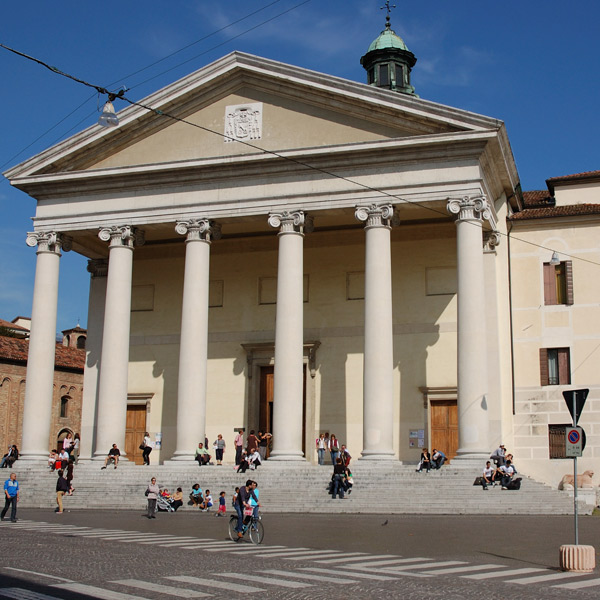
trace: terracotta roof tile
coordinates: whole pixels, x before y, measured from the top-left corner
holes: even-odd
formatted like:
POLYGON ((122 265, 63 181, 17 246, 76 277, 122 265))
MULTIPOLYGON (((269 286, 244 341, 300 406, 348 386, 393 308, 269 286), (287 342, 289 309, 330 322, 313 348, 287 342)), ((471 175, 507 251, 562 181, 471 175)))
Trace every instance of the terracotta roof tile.
POLYGON ((523 192, 524 207, 528 208, 536 206, 545 206, 549 205, 554 204, 554 199, 547 190, 536 190, 534 191, 527 191, 523 192))
POLYGON ((511 216, 510 221, 520 220, 537 219, 558 217, 579 216, 600 214, 600 205, 596 204, 577 204, 579 205, 558 206, 535 208, 528 208, 511 216))
POLYGON ((596 171, 591 171, 568 175, 555 177, 550 178, 545 181, 549 182, 556 182, 569 180, 580 179, 584 179, 600 177, 600 170, 594 170, 596 171))
MULTIPOLYGON (((24 339, 0 336, 0 360, 7 360, 25 363, 27 362, 29 341, 24 339)), ((85 363, 86 350, 65 347, 60 344, 56 344, 55 361, 55 367, 60 368, 76 369, 83 371, 85 363)))
POLYGON ((28 329, 21 326, 17 325, 12 322, 7 321, 3 319, 0 319, 0 327, 5 327, 5 328, 17 331, 29 332, 29 330, 28 329))

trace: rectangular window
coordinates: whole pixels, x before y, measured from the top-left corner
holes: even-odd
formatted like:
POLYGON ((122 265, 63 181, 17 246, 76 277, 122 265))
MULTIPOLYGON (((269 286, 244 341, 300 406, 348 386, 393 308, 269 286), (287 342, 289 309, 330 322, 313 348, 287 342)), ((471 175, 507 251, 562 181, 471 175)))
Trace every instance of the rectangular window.
POLYGON ((396 84, 399 88, 405 84, 404 77, 404 70, 402 66, 397 64, 395 65, 396 79, 396 84))
POLYGON ((368 70, 368 84, 370 85, 374 83, 375 83, 375 76, 374 69, 373 67, 368 70))
POLYGON ((381 86, 389 86, 389 68, 387 64, 384 64, 379 66, 379 78, 378 85, 381 86))
POLYGON ((573 286, 572 261, 564 261, 557 265, 553 265, 549 263, 544 263, 543 267, 544 283, 544 305, 571 305, 574 303, 573 296, 573 286))
POLYGON ((553 385, 567 385, 571 383, 570 374, 570 352, 569 348, 540 348, 540 378, 542 386, 553 385))

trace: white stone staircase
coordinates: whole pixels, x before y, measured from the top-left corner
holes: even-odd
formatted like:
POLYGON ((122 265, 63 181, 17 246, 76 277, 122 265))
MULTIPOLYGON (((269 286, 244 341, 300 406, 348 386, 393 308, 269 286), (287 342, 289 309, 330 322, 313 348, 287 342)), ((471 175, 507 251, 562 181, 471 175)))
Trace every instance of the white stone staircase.
MULTIPOLYGON (((519 474, 523 478, 521 491, 501 490, 500 486, 485 491, 479 486, 473 486, 473 481, 480 472, 479 467, 446 465, 439 471, 416 473, 414 466, 392 462, 388 464, 360 462, 353 464, 354 485, 352 493, 342 501, 331 499, 326 490, 332 471, 331 466, 319 467, 306 464, 288 464, 268 462, 257 470, 238 475, 231 465, 198 467, 195 463, 185 465, 135 466, 127 463, 101 470, 101 463, 81 463, 75 467, 74 495, 65 498, 65 509, 143 509, 145 505, 144 491, 151 477, 155 475, 160 486, 173 491, 180 486, 184 492, 184 510, 192 510, 186 503, 192 484, 199 483, 203 490, 210 489, 215 501, 221 491, 226 491, 229 511, 233 489, 251 479, 258 481, 263 512, 366 513, 397 514, 522 514, 573 514, 573 497, 519 474)), ((55 487, 57 475, 42 466, 20 461, 15 466, 21 489, 21 507, 51 508, 55 506, 55 487)), ((593 506, 581 502, 580 514, 591 514, 593 506)))

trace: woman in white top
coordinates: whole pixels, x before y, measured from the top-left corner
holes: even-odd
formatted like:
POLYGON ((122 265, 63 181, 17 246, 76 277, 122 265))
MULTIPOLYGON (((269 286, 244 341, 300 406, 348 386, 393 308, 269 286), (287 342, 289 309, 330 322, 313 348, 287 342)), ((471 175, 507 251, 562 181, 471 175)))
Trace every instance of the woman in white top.
POLYGON ((73 443, 72 434, 68 432, 66 436, 63 440, 63 450, 67 452, 70 455, 73 443))
POLYGON ((80 437, 79 433, 75 433, 73 441, 72 452, 71 450, 71 455, 74 459, 76 465, 77 464, 79 455, 80 445, 80 437))
POLYGON ((145 432, 142 445, 144 446, 143 451, 143 457, 144 465, 150 466, 149 454, 152 452, 151 439, 148 432, 145 432))

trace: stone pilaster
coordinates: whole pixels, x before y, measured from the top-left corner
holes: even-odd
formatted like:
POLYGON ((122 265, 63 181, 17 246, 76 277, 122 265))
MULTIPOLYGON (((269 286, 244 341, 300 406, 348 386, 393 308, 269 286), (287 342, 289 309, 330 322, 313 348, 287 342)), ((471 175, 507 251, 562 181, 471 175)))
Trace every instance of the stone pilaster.
POLYGON ((49 450, 54 376, 59 270, 61 250, 68 251, 71 247, 71 238, 56 232, 32 232, 27 235, 26 244, 31 247, 38 246, 37 255, 27 369, 27 380, 24 405, 22 442, 20 456, 21 460, 46 461, 49 450))
POLYGON ((95 446, 100 366, 104 320, 108 266, 108 259, 93 259, 88 261, 87 269, 90 274, 86 351, 86 360, 84 374, 82 409, 82 418, 80 432, 81 436, 79 462, 85 462, 90 460, 95 446))
POLYGON ((206 417, 207 360, 209 296, 210 248, 211 240, 221 239, 220 225, 206 219, 192 219, 178 222, 175 228, 178 234, 186 235, 186 246, 180 348, 177 411, 177 438, 176 449, 172 461, 193 461, 198 442, 204 442, 206 417))
POLYGON ((143 232, 128 225, 101 228, 98 235, 101 240, 109 243, 109 265, 106 286, 106 294, 100 366, 96 438, 94 459, 101 460, 106 456, 113 443, 117 444, 124 459, 125 432, 126 424, 129 349, 133 248, 144 243, 143 232))
POLYGON ((457 351, 458 424, 459 446, 456 458, 484 460, 490 453, 488 431, 489 427, 487 358, 484 279, 482 223, 485 218, 494 224, 491 208, 484 196, 448 199, 447 208, 449 213, 456 216, 457 240, 457 270, 458 278, 457 307, 458 318, 457 351))
POLYGON ((302 451, 303 405, 303 234, 312 230, 312 219, 302 211, 286 212, 269 214, 268 224, 279 229, 279 240, 275 344, 273 423, 273 450, 269 460, 305 460, 302 451))
POLYGON ((355 215, 358 220, 365 223, 365 300, 363 398, 363 449, 361 459, 376 460, 391 460, 395 458, 393 443, 394 403, 393 398, 393 350, 392 307, 391 254, 391 225, 394 214, 393 206, 388 204, 372 205, 356 207, 355 215))

